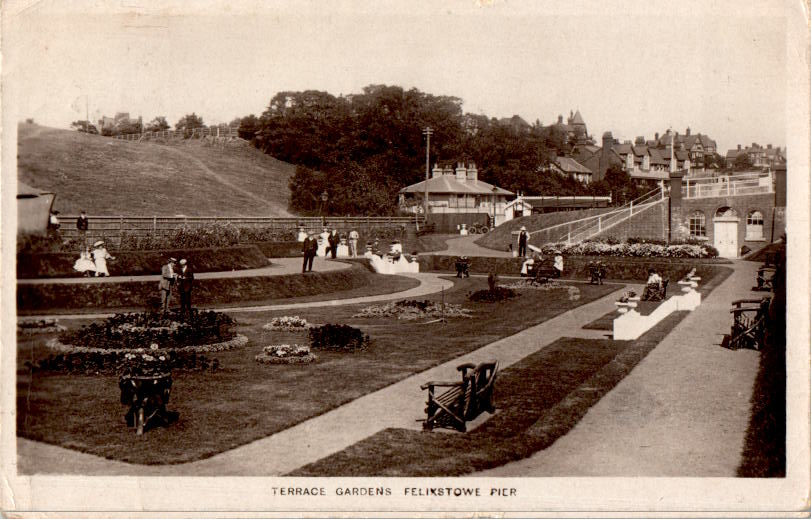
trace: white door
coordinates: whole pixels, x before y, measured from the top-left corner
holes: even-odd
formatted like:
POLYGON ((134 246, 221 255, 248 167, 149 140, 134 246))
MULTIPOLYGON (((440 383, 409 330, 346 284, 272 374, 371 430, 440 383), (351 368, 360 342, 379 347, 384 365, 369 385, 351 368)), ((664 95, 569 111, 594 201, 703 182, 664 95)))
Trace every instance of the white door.
POLYGON ((738 218, 721 217, 717 217, 714 222, 714 245, 718 251, 720 257, 730 258, 734 258, 738 257, 738 218))

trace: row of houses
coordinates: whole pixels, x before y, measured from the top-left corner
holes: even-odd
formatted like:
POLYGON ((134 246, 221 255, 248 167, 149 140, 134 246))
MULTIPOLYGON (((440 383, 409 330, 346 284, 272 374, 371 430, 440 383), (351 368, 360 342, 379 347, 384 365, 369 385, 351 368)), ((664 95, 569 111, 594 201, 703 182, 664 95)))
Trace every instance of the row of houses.
POLYGON ((765 147, 753 142, 752 145, 744 148, 739 143, 736 149, 731 149, 727 151, 725 158, 726 166, 731 169, 734 166, 741 156, 745 156, 748 160, 747 166, 758 168, 766 168, 773 169, 782 164, 786 164, 786 152, 779 147, 773 147, 770 143, 765 147))

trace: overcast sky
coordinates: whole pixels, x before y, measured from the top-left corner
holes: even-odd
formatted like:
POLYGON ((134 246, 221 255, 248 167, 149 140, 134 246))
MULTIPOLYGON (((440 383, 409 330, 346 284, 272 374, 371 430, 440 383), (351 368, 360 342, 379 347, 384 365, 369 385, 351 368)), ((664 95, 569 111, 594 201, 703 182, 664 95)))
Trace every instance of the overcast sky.
POLYGON ((368 84, 381 83, 463 98, 465 111, 500 117, 518 116, 547 124, 577 108, 597 141, 605 130, 622 140, 672 129, 706 133, 715 138, 722 153, 737 143, 786 144, 786 26, 782 1, 761 1, 756 9, 736 2, 650 2, 528 2, 513 0, 386 1, 266 2, 242 0, 193 2, 131 0, 72 2, 13 0, 5 3, 3 39, 4 109, 11 109, 19 120, 32 116, 40 124, 67 128, 71 121, 85 118, 86 103, 92 120, 123 110, 146 121, 163 114, 172 126, 183 114, 197 112, 208 125, 263 111, 274 94, 283 90, 320 89, 336 95, 356 93, 368 84))

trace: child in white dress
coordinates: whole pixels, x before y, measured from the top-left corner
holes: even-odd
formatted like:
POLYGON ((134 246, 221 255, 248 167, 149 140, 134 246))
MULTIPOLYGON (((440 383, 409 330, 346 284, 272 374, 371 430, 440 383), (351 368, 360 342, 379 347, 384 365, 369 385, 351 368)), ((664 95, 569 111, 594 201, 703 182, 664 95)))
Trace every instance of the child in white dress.
POLYGON ((92 275, 95 271, 95 264, 91 258, 91 254, 88 248, 80 252, 80 257, 76 261, 73 268, 77 271, 83 274, 84 277, 88 277, 92 275))
POLYGON ((95 265, 96 277, 109 276, 106 260, 109 259, 116 259, 110 255, 105 247, 103 241, 99 241, 94 244, 94 249, 92 254, 95 265))

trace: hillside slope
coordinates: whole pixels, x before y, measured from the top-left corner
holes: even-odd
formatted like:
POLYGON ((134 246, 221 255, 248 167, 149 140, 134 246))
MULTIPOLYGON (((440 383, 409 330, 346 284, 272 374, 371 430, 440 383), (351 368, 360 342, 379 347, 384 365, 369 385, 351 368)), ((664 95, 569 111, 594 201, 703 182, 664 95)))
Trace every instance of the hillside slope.
POLYGON ((289 194, 288 182, 295 169, 293 165, 275 159, 241 141, 223 145, 217 145, 197 140, 170 144, 140 143, 21 123, 18 128, 18 178, 32 187, 57 193, 54 208, 64 213, 76 214, 83 209, 92 215, 118 215, 169 216, 179 214, 190 216, 291 216, 287 209, 289 194))

